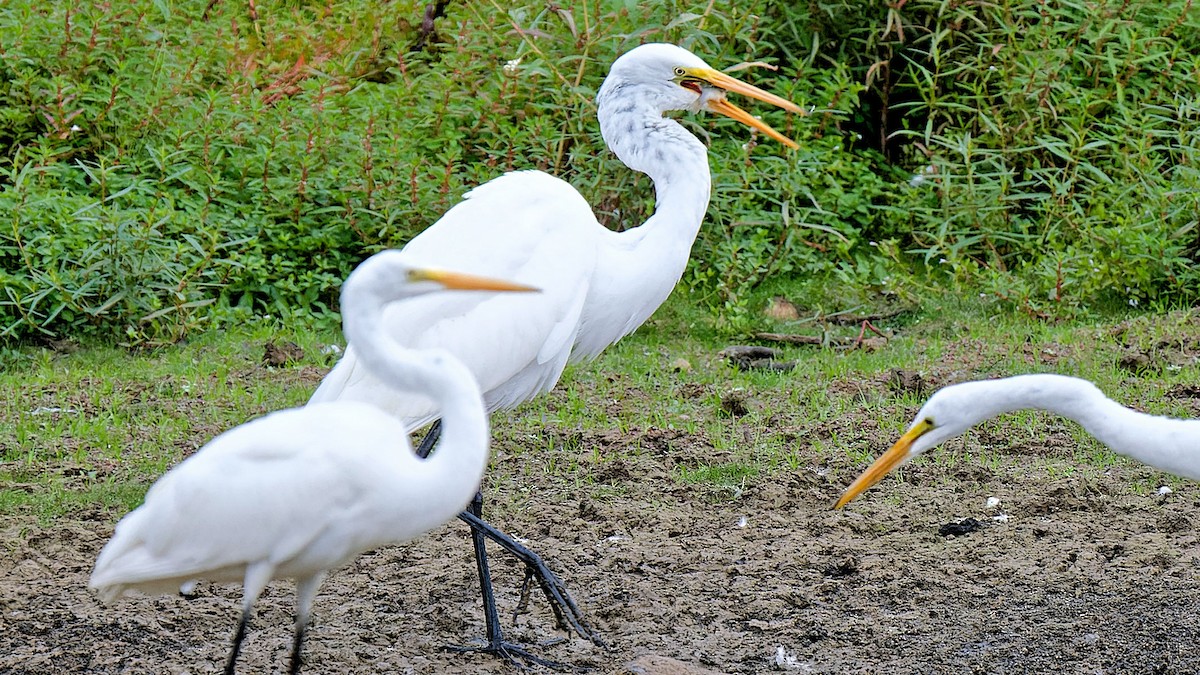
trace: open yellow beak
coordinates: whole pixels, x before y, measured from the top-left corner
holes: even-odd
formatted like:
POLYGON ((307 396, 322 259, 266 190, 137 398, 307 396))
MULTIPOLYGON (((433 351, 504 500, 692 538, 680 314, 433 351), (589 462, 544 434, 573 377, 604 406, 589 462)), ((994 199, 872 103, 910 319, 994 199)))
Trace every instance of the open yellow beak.
MULTIPOLYGON (((791 102, 719 71, 711 69, 696 68, 687 70, 688 75, 727 92, 732 92, 750 97, 795 113, 804 114, 803 109, 791 102)), ((708 110, 731 118, 760 131, 770 137, 792 148, 799 148, 798 144, 737 106, 729 102, 723 96, 707 100, 706 106, 708 110)))
POLYGON ((838 510, 851 501, 858 495, 877 483, 892 470, 908 458, 911 447, 916 440, 931 429, 933 425, 926 420, 922 420, 908 431, 887 451, 881 456, 848 487, 833 507, 838 510))
POLYGON ((431 281, 437 283, 450 290, 476 290, 502 292, 541 292, 539 288, 492 278, 434 269, 419 269, 410 271, 410 278, 415 281, 431 281))

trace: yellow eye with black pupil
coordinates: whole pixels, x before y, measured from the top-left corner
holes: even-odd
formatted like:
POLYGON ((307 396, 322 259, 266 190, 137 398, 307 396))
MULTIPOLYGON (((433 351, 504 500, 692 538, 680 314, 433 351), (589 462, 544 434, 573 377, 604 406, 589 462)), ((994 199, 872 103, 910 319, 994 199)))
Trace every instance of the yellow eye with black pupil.
POLYGON ((674 74, 679 77, 682 77, 686 75, 686 71, 681 67, 676 67, 674 70, 674 74))

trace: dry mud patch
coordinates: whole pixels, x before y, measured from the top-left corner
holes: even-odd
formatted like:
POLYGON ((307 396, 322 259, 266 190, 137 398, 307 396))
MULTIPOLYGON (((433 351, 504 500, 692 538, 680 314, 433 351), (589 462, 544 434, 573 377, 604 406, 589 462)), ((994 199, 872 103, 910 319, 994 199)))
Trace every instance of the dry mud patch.
MULTIPOLYGON (((1200 673, 1196 487, 1124 461, 1109 469, 1071 470, 1067 432, 1055 428, 1043 444, 981 467, 958 455, 918 463, 898 482, 891 478, 840 513, 829 507, 859 467, 848 460, 755 476, 737 495, 677 480, 675 466, 711 462, 712 447, 704 436, 659 429, 577 436, 553 452, 572 453, 579 469, 568 479, 514 468, 535 455, 504 461, 488 480, 496 498, 493 519, 549 559, 612 647, 606 651, 576 637, 538 649, 547 657, 594 667, 597 672, 1000 673, 1200 673), (963 537, 940 537, 938 526, 971 515, 986 526, 963 537), (1161 497, 1154 487, 1169 479, 1175 492, 1161 497), (984 508, 989 495, 1001 499, 998 508, 984 508)), ((111 516, 99 511, 72 514, 46 527, 17 517, 4 524, 0 577, 0 673, 219 673, 238 614, 240 588, 202 584, 194 597, 131 598, 104 607, 84 587, 94 557, 111 532, 111 516)), ((306 653, 306 673, 498 673, 512 670, 487 656, 451 654, 440 647, 469 641, 483 630, 466 531, 454 522, 411 544, 373 551, 331 575, 320 591, 306 653)), ((279 581, 264 594, 243 653, 239 672, 282 672, 290 642, 293 586, 279 581)), ((513 623, 521 575, 514 563, 496 554, 497 583, 511 637, 531 643, 561 635, 540 597, 513 623)))

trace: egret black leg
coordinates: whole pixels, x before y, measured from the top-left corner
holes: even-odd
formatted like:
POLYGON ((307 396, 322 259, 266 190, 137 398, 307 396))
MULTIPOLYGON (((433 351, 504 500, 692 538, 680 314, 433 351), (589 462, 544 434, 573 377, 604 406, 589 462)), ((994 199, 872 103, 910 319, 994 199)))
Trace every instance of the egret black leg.
MULTIPOLYGON (((486 542, 481 533, 472 528, 471 535, 480 583, 485 616, 487 642, 494 646, 502 643, 503 633, 495 600, 494 589, 491 578, 486 549, 486 542)), ((482 494, 481 490, 476 493, 467 511, 481 520, 482 506, 482 494)))
POLYGON ((422 459, 427 458, 440 436, 441 428, 441 421, 440 419, 433 422, 418 446, 415 452, 422 459))
MULTIPOLYGON (((458 517, 471 527, 486 622, 486 646, 453 648, 459 651, 482 651, 495 654, 521 667, 531 663, 555 669, 580 670, 572 666, 542 659, 531 654, 520 646, 504 641, 487 558, 485 537, 495 542, 526 565, 526 590, 531 579, 536 579, 555 614, 558 626, 565 630, 572 630, 601 647, 608 647, 588 624, 562 582, 538 555, 482 519, 482 495, 479 491, 470 506, 458 517)), ((417 456, 428 457, 440 435, 440 419, 432 425, 416 450, 417 456)))
POLYGON ((235 675, 235 664, 243 641, 247 631, 251 616, 250 612, 244 611, 240 619, 233 641, 230 654, 225 669, 225 675, 235 675))
MULTIPOLYGON (((482 493, 478 491, 468 510, 463 513, 472 519, 465 521, 472 525, 472 537, 480 581, 486 624, 486 637, 485 644, 474 646, 452 646, 448 648, 460 652, 483 652, 505 659, 519 669, 525 669, 531 665, 537 665, 556 670, 582 672, 588 669, 538 657, 523 646, 505 640, 501 626, 487 559, 485 535, 484 531, 475 527, 474 523, 478 522, 493 530, 481 517, 482 507, 482 493)), ((554 598, 548 594, 560 625, 565 626, 560 609, 554 605, 554 598)), ((578 612, 573 603, 568 599, 571 608, 578 612)), ((529 570, 526 575, 534 575, 529 570)))
POLYGON ((499 545, 527 566, 526 583, 531 579, 536 579, 556 616, 559 627, 565 630, 572 630, 582 637, 591 641, 598 646, 607 648, 607 644, 589 625, 562 582, 540 557, 470 511, 465 511, 459 515, 459 519, 471 526, 474 536, 486 537, 499 545))
POLYGON ((297 584, 297 610, 293 646, 289 668, 289 675, 298 675, 302 664, 302 647, 311 617, 312 607, 318 587, 326 575, 322 572, 307 578, 299 580, 297 584))
POLYGON ((291 675, 298 675, 302 662, 301 650, 305 635, 308 627, 302 625, 297 627, 295 631, 292 651, 288 673, 291 675))

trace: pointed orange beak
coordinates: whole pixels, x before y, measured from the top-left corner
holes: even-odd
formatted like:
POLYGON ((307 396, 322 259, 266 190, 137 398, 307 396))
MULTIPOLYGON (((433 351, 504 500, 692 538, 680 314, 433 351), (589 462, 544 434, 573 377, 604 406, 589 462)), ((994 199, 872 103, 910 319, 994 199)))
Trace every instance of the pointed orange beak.
POLYGON ((476 290, 506 292, 541 292, 539 288, 492 278, 434 269, 411 270, 410 275, 413 280, 423 280, 435 282, 450 290, 476 290))
POLYGON ((840 509, 861 493, 874 485, 895 468, 909 458, 909 452, 914 442, 933 427, 927 420, 923 420, 908 431, 887 451, 881 456, 848 487, 836 503, 833 509, 840 509))
MULTIPOLYGON (((799 114, 804 114, 803 109, 791 102, 719 71, 711 69, 697 68, 687 70, 687 75, 724 91, 737 93, 799 114)), ((799 148, 798 144, 739 107, 727 101, 724 97, 720 96, 708 100, 705 107, 711 111, 729 117, 755 129, 792 148, 799 148)))

